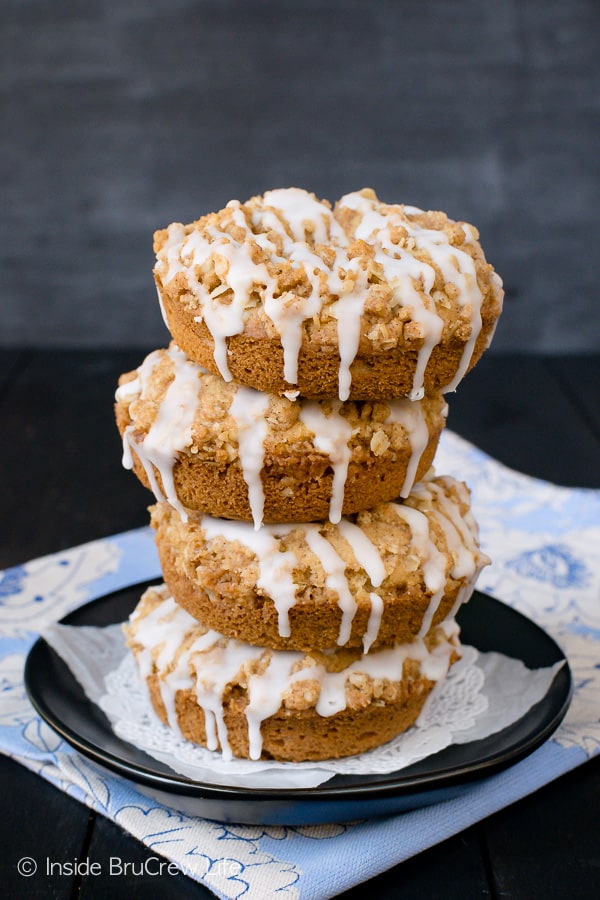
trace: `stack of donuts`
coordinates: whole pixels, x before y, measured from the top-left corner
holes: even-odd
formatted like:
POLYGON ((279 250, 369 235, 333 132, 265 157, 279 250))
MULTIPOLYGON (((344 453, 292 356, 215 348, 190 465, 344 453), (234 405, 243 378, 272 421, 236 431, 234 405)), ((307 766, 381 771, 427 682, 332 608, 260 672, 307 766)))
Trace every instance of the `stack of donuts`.
POLYGON ((474 228, 440 213, 381 203, 371 189, 349 194, 332 206, 301 189, 272 190, 243 204, 237 201, 186 226, 176 223, 155 234, 155 276, 162 313, 172 340, 120 379, 116 395, 116 421, 123 440, 123 461, 156 496, 150 513, 165 583, 147 590, 126 625, 126 636, 159 718, 182 737, 228 756, 296 761, 328 759, 360 753, 385 743, 415 722, 429 693, 461 655, 456 611, 471 596, 478 573, 489 560, 480 550, 467 485, 433 470, 434 456, 447 413, 446 393, 453 391, 489 345, 502 305, 502 283, 484 257, 474 228))

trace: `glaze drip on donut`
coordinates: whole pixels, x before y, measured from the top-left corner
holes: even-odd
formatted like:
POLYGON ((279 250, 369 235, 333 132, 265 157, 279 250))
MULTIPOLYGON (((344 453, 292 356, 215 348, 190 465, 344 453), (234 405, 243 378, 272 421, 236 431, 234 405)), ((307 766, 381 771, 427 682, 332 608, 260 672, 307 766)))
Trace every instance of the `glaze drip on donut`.
MULTIPOLYGON (((141 444, 135 439, 135 425, 128 425, 123 436, 123 466, 128 469, 133 468, 133 455, 134 451, 141 461, 155 496, 159 501, 166 500, 185 518, 187 514, 177 495, 173 478, 173 462, 177 451, 192 444, 192 429, 197 401, 198 381, 197 367, 186 359, 185 355, 173 346, 170 351, 174 366, 174 378, 163 397, 153 421, 141 444), (163 491, 159 486, 154 473, 155 468, 160 473, 163 491)), ((143 393, 144 386, 150 382, 153 371, 160 361, 160 351, 153 351, 138 370, 138 378, 117 389, 117 398, 123 400, 143 393)))

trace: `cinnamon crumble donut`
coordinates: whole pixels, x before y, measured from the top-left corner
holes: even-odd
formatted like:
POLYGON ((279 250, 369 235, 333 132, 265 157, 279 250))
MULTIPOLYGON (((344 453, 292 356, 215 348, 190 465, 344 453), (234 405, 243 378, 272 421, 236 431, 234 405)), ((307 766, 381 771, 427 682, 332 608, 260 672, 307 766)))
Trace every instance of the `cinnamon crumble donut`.
POLYGON ((153 351, 136 371, 122 375, 116 395, 116 419, 124 443, 124 462, 160 500, 165 498, 181 512, 200 511, 217 517, 270 522, 314 521, 329 517, 331 521, 381 502, 408 495, 415 481, 423 477, 431 465, 448 408, 439 391, 418 401, 398 400, 383 402, 290 400, 225 381, 189 360, 173 343, 167 350, 153 351))
POLYGON ((151 508, 151 523, 154 528, 163 577, 177 603, 206 626, 249 644, 278 649, 313 650, 339 647, 368 649, 386 644, 405 643, 428 634, 431 628, 455 614, 460 604, 469 599, 480 570, 490 560, 479 550, 477 525, 470 511, 468 490, 464 484, 448 477, 429 478, 416 485, 404 503, 386 503, 333 523, 265 525, 257 531, 248 523, 232 522, 206 516, 184 519, 165 502, 151 508))
POLYGON ((456 622, 445 623, 423 639, 376 650, 363 656, 360 651, 338 650, 333 653, 277 651, 251 646, 208 630, 177 605, 163 585, 147 590, 125 627, 128 642, 149 689, 151 702, 161 720, 184 738, 213 750, 220 750, 224 757, 263 758, 292 761, 324 760, 361 753, 387 742, 415 722, 429 693, 461 655, 456 622))
POLYGON ((187 356, 221 377, 270 393, 314 398, 367 399, 418 398, 433 390, 452 391, 489 345, 502 307, 502 282, 486 261, 474 226, 450 220, 444 213, 382 203, 370 189, 344 195, 334 207, 301 189, 271 190, 242 204, 237 201, 188 225, 176 223, 154 234, 156 261, 154 273, 164 318, 173 338, 187 356))

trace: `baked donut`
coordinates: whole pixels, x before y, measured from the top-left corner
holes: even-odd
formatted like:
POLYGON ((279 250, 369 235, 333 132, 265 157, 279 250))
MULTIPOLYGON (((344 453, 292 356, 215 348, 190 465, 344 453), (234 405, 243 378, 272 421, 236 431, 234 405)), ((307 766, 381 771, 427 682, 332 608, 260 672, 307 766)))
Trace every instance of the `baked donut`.
POLYGON ((460 657, 457 625, 453 620, 433 630, 426 638, 376 650, 368 654, 344 649, 331 653, 268 650, 225 637, 197 622, 175 602, 164 585, 146 591, 124 630, 155 710, 163 722, 184 738, 213 750, 221 750, 224 757, 265 758, 298 762, 342 757, 365 752, 390 740, 415 722, 432 687, 444 678, 453 662, 460 657))
POLYGON ((176 601, 197 620, 229 637, 263 647, 309 651, 339 647, 368 649, 386 644, 405 643, 428 634, 432 627, 455 615, 459 605, 470 597, 479 571, 490 560, 479 550, 477 525, 470 511, 468 488, 450 477, 429 478, 417 484, 404 503, 385 503, 334 524, 328 523, 265 525, 257 531, 249 524, 202 516, 184 521, 177 511, 164 502, 150 509, 163 577, 176 601))
POLYGON ((116 395, 116 417, 124 448, 124 462, 160 500, 166 498, 181 513, 200 511, 219 517, 266 522, 314 521, 329 517, 332 521, 380 502, 408 495, 415 481, 423 477, 431 466, 448 407, 439 391, 418 401, 398 400, 385 402, 290 400, 225 381, 188 360, 173 343, 168 349, 153 351, 136 371, 122 375, 116 395))
POLYGON ((434 390, 452 391, 489 345, 502 307, 502 282, 484 256, 474 226, 450 220, 443 212, 427 212, 411 206, 385 204, 369 189, 343 196, 334 207, 297 187, 270 191, 243 204, 231 200, 225 208, 187 225, 175 223, 153 235, 156 258, 154 274, 163 316, 173 339, 188 357, 228 381, 232 380, 268 393, 312 398, 367 399, 419 398, 434 390))

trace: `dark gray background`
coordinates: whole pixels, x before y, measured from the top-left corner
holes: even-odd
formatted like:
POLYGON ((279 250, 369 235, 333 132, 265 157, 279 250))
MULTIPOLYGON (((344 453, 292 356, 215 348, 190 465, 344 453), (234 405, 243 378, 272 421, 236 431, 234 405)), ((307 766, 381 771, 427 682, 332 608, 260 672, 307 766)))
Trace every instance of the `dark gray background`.
POLYGON ((440 209, 478 225, 486 253, 506 282, 507 302, 494 347, 502 350, 568 352, 600 348, 600 304, 597 299, 600 101, 600 4, 594 0, 483 0, 416 2, 203 0, 0 0, 0 51, 2 108, 0 165, 3 195, 1 225, 0 343, 5 346, 164 345, 166 338, 152 280, 152 231, 174 220, 186 222, 235 198, 243 200, 270 187, 297 185, 333 200, 348 191, 372 185, 383 200, 440 209))

